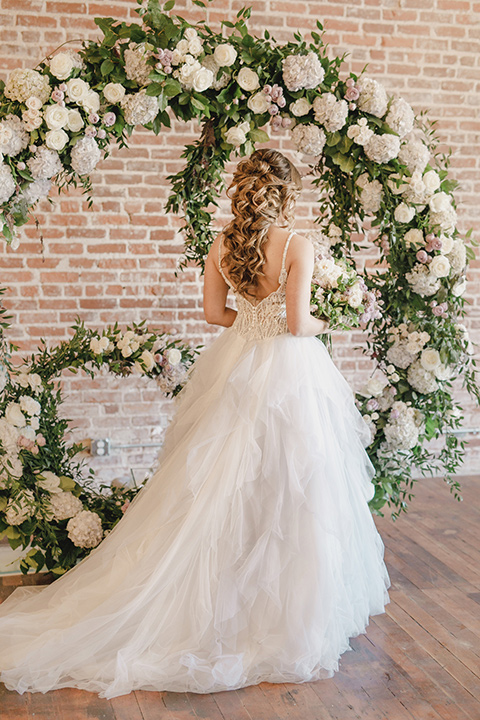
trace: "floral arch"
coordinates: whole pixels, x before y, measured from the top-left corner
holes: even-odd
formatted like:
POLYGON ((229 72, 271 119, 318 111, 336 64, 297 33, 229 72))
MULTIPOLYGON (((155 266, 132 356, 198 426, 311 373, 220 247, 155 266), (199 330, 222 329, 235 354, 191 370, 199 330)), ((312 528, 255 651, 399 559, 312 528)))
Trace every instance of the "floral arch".
MULTIPOLYGON (((79 53, 62 46, 33 70, 13 70, 0 94, 0 224, 7 244, 18 246, 17 227, 25 223, 38 200, 47 197, 53 183, 61 188, 79 184, 90 195, 90 175, 113 141, 124 147, 137 124, 158 134, 169 127, 171 114, 181 120, 198 119, 203 126, 199 139, 184 148, 185 167, 170 179, 172 190, 166 208, 184 217, 185 252, 181 266, 192 260, 202 266, 213 237, 212 214, 221 190, 224 167, 232 154, 246 155, 281 128, 289 128, 297 150, 308 158, 322 200, 314 240, 317 257, 312 293, 312 310, 340 328, 361 326, 366 331, 366 354, 372 358, 372 377, 356 399, 373 433, 368 452, 377 472, 372 510, 379 513, 385 504, 393 506, 395 518, 412 496, 412 471, 443 474, 457 498, 460 489, 454 475, 462 460, 463 445, 451 431, 461 424, 461 409, 452 398, 452 380, 461 374, 467 390, 480 401, 469 339, 463 325, 466 266, 475 253, 457 231, 453 181, 448 176, 448 159, 437 152, 437 140, 426 118, 416 118, 409 104, 399 96, 389 97, 384 87, 364 74, 342 77, 342 58, 328 58, 319 21, 308 42, 298 32, 288 44, 278 45, 267 30, 260 39, 248 31, 249 9, 240 9, 235 22, 222 22, 227 38, 202 22, 194 26, 173 12, 175 0, 139 2, 140 25, 96 17, 103 39, 86 42, 79 53), (360 234, 368 223, 368 238, 379 250, 377 270, 359 273, 352 257, 360 234), (444 446, 435 454, 427 443, 444 435, 444 446)), ((115 325, 99 335, 77 324, 73 339, 48 352, 44 347, 19 369, 9 365, 10 343, 3 337, 3 389, 0 399, 0 531, 15 545, 34 545, 23 568, 47 566, 61 573, 86 553, 120 517, 118 509, 135 491, 115 490, 113 500, 97 494, 82 480, 80 467, 72 461, 79 447, 69 447, 58 437, 56 408, 61 399, 55 378, 63 367, 93 369, 104 366, 122 375, 133 369, 161 379, 163 391, 177 392, 194 353, 185 345, 171 342, 140 325, 123 332, 115 325), (51 453, 53 445, 64 448, 60 453, 51 453)))

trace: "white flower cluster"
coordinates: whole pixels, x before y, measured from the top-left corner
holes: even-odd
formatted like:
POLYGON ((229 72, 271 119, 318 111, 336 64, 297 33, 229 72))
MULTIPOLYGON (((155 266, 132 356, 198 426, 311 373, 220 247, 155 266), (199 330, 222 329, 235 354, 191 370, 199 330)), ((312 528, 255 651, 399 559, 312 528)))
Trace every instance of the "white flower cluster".
POLYGON ((384 432, 386 440, 386 449, 390 451, 405 450, 413 448, 418 443, 419 428, 421 424, 421 416, 416 410, 406 403, 402 401, 396 401, 392 404, 387 423, 384 428, 384 432))
POLYGON ((194 28, 187 28, 184 34, 184 38, 179 41, 173 51, 171 63, 178 68, 173 72, 173 76, 178 79, 184 89, 202 92, 212 86, 214 79, 214 73, 207 65, 203 65, 198 61, 198 56, 202 54, 204 49, 202 41, 197 32, 194 28))
POLYGON ((39 180, 44 180, 49 179, 58 174, 63 168, 57 151, 50 149, 44 145, 40 146, 37 146, 33 155, 27 160, 27 165, 34 179, 39 180))
POLYGON ((178 385, 182 385, 186 380, 188 375, 188 371, 185 366, 181 363, 181 354, 179 349, 173 348, 165 353, 164 358, 159 361, 162 366, 162 372, 157 378, 157 383, 163 393, 167 394, 173 392, 178 385))
POLYGON ((86 510, 82 510, 68 521, 67 526, 68 537, 77 547, 90 548, 96 547, 101 541, 103 537, 103 531, 101 519, 97 513, 86 510))
POLYGON ((384 88, 381 84, 374 80, 365 76, 361 76, 357 82, 356 86, 360 94, 357 103, 358 108, 364 112, 374 115, 380 118, 384 116, 387 110, 388 101, 386 92, 384 88))
POLYGON ((140 356, 140 360, 136 360, 134 364, 135 369, 138 374, 142 374, 150 372, 155 366, 155 359, 152 353, 148 349, 144 349, 140 356))
POLYGON ((16 378, 17 383, 24 389, 30 388, 36 395, 42 391, 42 381, 40 375, 37 373, 31 373, 27 365, 24 365, 19 368, 16 378))
POLYGON ((48 77, 34 70, 17 68, 10 73, 4 89, 4 93, 7 98, 23 103, 27 102, 29 98, 34 97, 38 98, 42 106, 48 100, 51 90, 48 77))
POLYGON ((8 201, 15 191, 16 185, 11 171, 9 166, 4 163, 0 163, 0 205, 8 201))
POLYGON ((401 193, 407 202, 412 202, 423 209, 425 205, 430 199, 435 191, 440 187, 440 178, 437 172, 433 170, 427 172, 422 176, 422 171, 416 170, 409 176, 404 176, 404 182, 394 188, 394 183, 391 184, 392 191, 396 194, 401 193))
POLYGON ((51 180, 46 179, 44 180, 37 180, 27 185, 25 189, 23 190, 19 199, 25 201, 29 205, 33 205, 39 200, 47 197, 50 191, 52 184, 51 180))
POLYGON ((448 260, 450 264, 452 273, 455 276, 462 274, 466 267, 467 258, 466 255, 466 248, 465 244, 461 238, 455 238, 452 242, 451 248, 447 255, 448 260))
POLYGON ((416 209, 415 207, 404 202, 401 202, 395 209, 394 214, 395 220, 400 223, 404 224, 408 224, 414 217, 416 213, 416 209))
POLYGON ((422 140, 418 138, 411 132, 405 139, 401 146, 398 156, 399 161, 406 166, 410 173, 412 174, 417 170, 423 173, 424 170, 430 159, 430 152, 428 148, 422 140))
POLYGON ((435 375, 432 371, 426 370, 420 359, 418 359, 409 366, 407 373, 407 378, 410 385, 417 391, 423 394, 428 394, 436 391, 438 387, 435 375))
POLYGON ((339 237, 335 232, 336 225, 331 224, 327 232, 323 229, 310 230, 306 236, 313 244, 315 252, 315 257, 331 257, 331 247, 335 245, 339 242, 339 237))
POLYGON ((155 97, 146 95, 145 90, 142 90, 137 93, 125 95, 121 101, 121 105, 126 123, 130 125, 145 125, 154 120, 157 115, 159 110, 158 99, 155 97))
POLYGON ((378 164, 385 164, 398 156, 400 149, 400 140, 396 135, 388 134, 379 135, 373 134, 364 146, 365 153, 369 159, 378 164))
POLYGON ((72 73, 74 69, 83 69, 83 62, 81 56, 76 52, 67 50, 56 54, 50 59, 49 64, 50 71, 54 77, 62 81, 68 79, 72 73))
POLYGON ((431 273, 427 264, 416 263, 410 272, 406 273, 405 277, 414 292, 423 297, 433 296, 438 290, 440 286, 440 279, 431 273))
POLYGON ((364 173, 358 177, 356 184, 361 188, 360 195, 360 201, 365 212, 370 213, 376 213, 380 208, 383 197, 383 187, 381 182, 375 179, 370 182, 368 173, 364 173))
POLYGON ((348 114, 348 103, 344 100, 338 100, 333 93, 324 93, 315 98, 313 102, 313 107, 316 121, 324 126, 326 132, 334 132, 339 130, 345 125, 348 114))
POLYGON ((405 323, 401 323, 398 327, 394 327, 389 330, 388 335, 389 341, 393 343, 387 351, 386 356, 387 361, 399 368, 406 369, 417 357, 419 353, 430 339, 430 335, 426 331, 420 332, 413 330, 409 331, 408 327, 405 323))
POLYGON ((400 138, 403 138, 413 130, 415 116, 411 107, 402 97, 396 97, 391 103, 385 120, 392 130, 397 133, 400 138))
POLYGON ((97 113, 100 107, 100 97, 98 93, 91 88, 87 82, 80 78, 73 78, 65 84, 67 100, 76 104, 83 108, 88 113, 97 113))
POLYGON ((325 72, 316 53, 311 52, 306 55, 292 55, 288 56, 282 61, 283 77, 285 85, 289 91, 295 92, 301 89, 312 89, 321 84, 325 76, 325 72))
POLYGON ((120 333, 116 340, 116 344, 118 349, 120 349, 121 353, 124 358, 128 358, 135 352, 138 350, 142 341, 142 337, 131 330, 127 330, 124 334, 120 333))
POLYGON ((309 102, 307 98, 300 98, 295 101, 289 106, 289 110, 292 115, 296 117, 301 117, 307 115, 310 111, 312 107, 311 103, 309 102))
MULTIPOLYGON (((219 91, 228 85, 230 78, 229 73, 223 72, 217 77, 221 66, 217 63, 215 53, 204 57, 201 62, 202 66, 211 71, 213 78, 211 86, 212 90, 219 91)), ((219 46, 217 46, 216 51, 219 46)))
POLYGON ((292 133, 292 138, 295 144, 297 151, 306 155, 318 156, 322 153, 326 140, 326 138, 324 130, 313 124, 299 124, 294 127, 292 133))
POLYGON ((241 145, 246 142, 248 133, 250 129, 250 124, 248 121, 244 121, 244 122, 238 125, 233 126, 227 130, 225 134, 225 138, 226 142, 237 147, 241 145))
POLYGON ((95 139, 96 138, 84 136, 77 141, 71 151, 71 165, 74 171, 80 176, 90 174, 96 166, 102 156, 102 153, 95 139))
POLYGON ((358 123, 350 125, 347 131, 347 136, 355 141, 354 142, 360 145, 365 146, 372 137, 375 132, 368 127, 368 123, 366 118, 359 118, 358 123))
POLYGON ((20 431, 17 426, 12 424, 6 417, 0 417, 0 443, 4 454, 0 456, 0 488, 4 488, 7 486, 10 476, 17 478, 21 478, 23 471, 23 466, 18 453, 19 449, 18 442, 20 435, 20 431))
POLYGON ((68 491, 63 491, 52 494, 49 500, 49 507, 53 519, 57 521, 61 521, 72 518, 83 511, 83 505, 80 499, 68 491))
POLYGON ((3 155, 15 156, 29 145, 29 136, 26 131, 22 120, 17 115, 9 114, 0 122, 0 154, 3 155))
POLYGON ((19 494, 14 497, 10 498, 7 504, 5 512, 5 521, 10 525, 21 525, 23 522, 34 514, 36 509, 35 497, 32 491, 28 489, 24 489, 19 494))
POLYGON ((144 43, 138 44, 134 43, 130 43, 128 48, 124 51, 125 68, 125 72, 128 79, 134 81, 140 86, 144 86, 150 83, 149 75, 153 68, 148 62, 151 55, 147 50, 144 43))
POLYGON ((316 283, 324 290, 334 289, 338 287, 338 281, 342 278, 347 279, 349 276, 349 272, 345 266, 341 261, 336 261, 332 258, 326 257, 328 258, 317 258, 314 266, 313 277, 316 283))
POLYGON ((101 354, 110 352, 113 349, 114 345, 106 335, 101 337, 92 337, 90 343, 90 350, 95 354, 101 354))
POLYGON ((452 233, 455 228, 457 220, 457 215, 452 203, 452 196, 444 192, 436 192, 431 198, 429 202, 430 213, 429 217, 431 225, 438 228, 442 231, 448 233, 452 233))

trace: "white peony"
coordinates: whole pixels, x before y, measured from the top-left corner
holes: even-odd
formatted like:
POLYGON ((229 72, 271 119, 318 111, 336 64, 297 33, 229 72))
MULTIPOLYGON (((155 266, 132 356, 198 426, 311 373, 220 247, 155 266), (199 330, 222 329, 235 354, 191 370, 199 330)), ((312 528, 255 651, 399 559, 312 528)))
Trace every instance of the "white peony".
POLYGON ((83 510, 68 521, 67 526, 68 538, 78 547, 91 548, 97 546, 103 538, 103 531, 101 519, 97 513, 86 510, 83 510))
POLYGON ((429 269, 432 274, 433 275, 438 278, 447 277, 450 272, 450 263, 447 257, 443 255, 436 255, 432 260, 429 265, 429 269))
POLYGON ((258 92, 248 98, 247 105, 249 109, 256 114, 262 114, 268 111, 271 103, 271 98, 266 93, 262 92, 258 92))
POLYGON ((407 224, 412 220, 415 215, 415 208, 406 204, 402 202, 396 208, 394 212, 394 216, 396 221, 400 223, 407 224))
POLYGON ((7 406, 5 410, 5 417, 8 423, 16 427, 21 428, 25 427, 26 423, 26 419, 22 412, 21 408, 19 404, 14 402, 10 402, 7 406))
POLYGON ((245 121, 239 125, 229 128, 225 134, 225 138, 226 142, 235 146, 239 146, 246 142, 247 138, 247 134, 250 129, 250 124, 245 121))
POLYGON ((62 52, 55 55, 50 61, 49 65, 51 73, 59 80, 65 80, 70 76, 75 66, 74 62, 74 58, 72 54, 67 52, 62 52))
POLYGON ((50 471, 46 470, 40 473, 37 477, 37 484, 40 488, 53 494, 62 493, 62 489, 60 486, 60 479, 57 475, 50 471))
POLYGON ((436 349, 432 348, 427 348, 422 351, 420 358, 420 362, 423 368, 428 371, 433 371, 439 366, 441 362, 439 353, 436 349))
POLYGON ((53 104, 48 106, 44 112, 44 116, 47 127, 52 130, 60 129, 67 125, 68 119, 68 109, 57 104, 53 104))
POLYGON ((289 106, 290 113, 296 117, 300 117, 308 114, 312 107, 311 103, 307 100, 308 99, 304 97, 298 99, 289 106))
POLYGON ((69 101, 79 104, 83 102, 90 90, 90 86, 85 81, 80 78, 76 78, 69 80, 66 84, 66 94, 69 101))
POLYGON ((252 92, 259 88, 259 79, 258 74, 254 71, 247 67, 242 67, 237 76, 237 82, 240 87, 244 90, 248 92, 252 92))
POLYGON ((58 152, 64 149, 69 140, 68 134, 62 129, 56 130, 51 130, 46 133, 45 138, 45 144, 49 149, 54 150, 58 152))
POLYGON ((83 505, 80 499, 71 493, 62 491, 51 495, 49 500, 50 508, 53 514, 53 519, 57 521, 65 520, 73 517, 83 510, 83 505))
POLYGON ((451 196, 444 192, 440 192, 433 195, 429 202, 430 210, 436 213, 448 212, 450 209, 452 204, 452 200, 451 196))
POLYGON ((41 407, 40 403, 29 395, 24 395, 20 397, 19 403, 21 410, 25 413, 30 416, 39 415, 41 411, 41 407))
POLYGON ((222 43, 217 46, 214 51, 214 56, 215 60, 219 67, 229 67, 234 64, 237 57, 237 52, 235 48, 229 43, 222 43))
POLYGON ((125 88, 119 83, 115 83, 111 82, 106 85, 103 90, 103 94, 108 103, 113 104, 118 104, 122 100, 125 95, 125 88))

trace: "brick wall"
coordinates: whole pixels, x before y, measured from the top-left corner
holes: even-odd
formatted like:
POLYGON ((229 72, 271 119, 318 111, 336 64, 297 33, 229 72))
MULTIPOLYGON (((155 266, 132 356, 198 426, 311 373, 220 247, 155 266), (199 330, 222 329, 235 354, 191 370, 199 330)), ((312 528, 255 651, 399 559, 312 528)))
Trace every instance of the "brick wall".
MULTIPOLYGON (((176 123, 158 138, 145 131, 135 132, 129 151, 115 149, 109 159, 100 164, 93 178, 95 202, 91 211, 77 191, 54 199, 54 204, 42 203, 36 214, 40 222, 43 241, 32 223, 22 231, 20 248, 15 252, 1 248, 2 284, 10 286, 6 304, 13 312, 15 325, 10 334, 24 352, 33 350, 41 336, 52 342, 69 336, 69 328, 77 315, 93 328, 117 321, 124 323, 145 318, 153 326, 174 332, 179 336, 208 344, 214 332, 202 320, 198 271, 192 267, 176 278, 174 272, 182 244, 176 217, 167 216, 162 208, 169 191, 165 176, 178 170, 181 148, 197 134, 198 127, 176 123)), ((425 108, 436 121, 445 149, 452 148, 452 174, 462 184, 457 194, 461 230, 474 226, 477 236, 480 216, 479 138, 480 130, 480 2, 465 0, 313 0, 302 2, 252 0, 251 30, 260 35, 267 26, 279 41, 287 41, 297 28, 307 34, 318 18, 324 23, 331 54, 349 53, 344 67, 359 72, 367 62, 370 74, 409 101, 417 112, 425 108)), ((72 420, 76 439, 110 436, 114 445, 159 442, 172 405, 160 397, 153 382, 140 379, 118 380, 105 374, 93 381, 77 376, 65 380, 69 398, 63 410, 72 420)), ((65 40, 98 37, 93 18, 97 15, 135 21, 135 0, 94 1, 0 0, 1 77, 17 66, 32 67, 65 40)), ((364 343, 360 332, 335 338, 335 360, 351 384, 357 388, 371 367, 356 347, 364 343)), ((127 475, 131 466, 139 477, 151 463, 156 449, 115 449, 111 457, 93 462, 103 478, 127 475)), ((471 266, 468 300, 472 303, 467 323, 475 341, 480 341, 480 278, 478 261, 471 266)), ((215 28, 221 19, 231 19, 243 4, 235 0, 214 0, 208 10, 208 23, 215 28)), ((298 228, 310 228, 315 212, 315 194, 307 189, 298 210, 298 228)), ((480 449, 472 437, 465 470, 479 470, 480 449)), ((176 3, 178 11, 192 21, 202 16, 202 10, 185 1, 176 3)), ((466 397, 466 426, 480 426, 480 413, 466 397)), ((292 151, 286 135, 271 145, 292 151)), ((227 217, 228 207, 224 202, 218 220, 220 224, 227 217)))

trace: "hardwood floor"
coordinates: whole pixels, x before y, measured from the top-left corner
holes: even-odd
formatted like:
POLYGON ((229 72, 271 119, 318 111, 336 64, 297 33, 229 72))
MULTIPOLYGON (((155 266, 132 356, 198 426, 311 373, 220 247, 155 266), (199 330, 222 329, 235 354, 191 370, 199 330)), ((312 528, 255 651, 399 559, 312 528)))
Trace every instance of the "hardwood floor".
MULTIPOLYGON (((68 689, 42 694, 19 695, 0 686, 0 719, 5 720, 184 720, 194 718, 218 720, 480 720, 480 477, 465 477, 462 482, 464 501, 457 503, 441 480, 426 479, 417 483, 416 496, 408 513, 394 523, 388 517, 375 519, 385 543, 385 556, 392 582, 386 613, 372 618, 365 634, 351 640, 352 650, 342 656, 340 670, 333 679, 304 684, 263 684, 234 691, 205 695, 170 693, 137 692, 108 701, 83 691, 68 689)), ((8 576, 0 579, 0 598, 5 597, 23 578, 8 576)))

